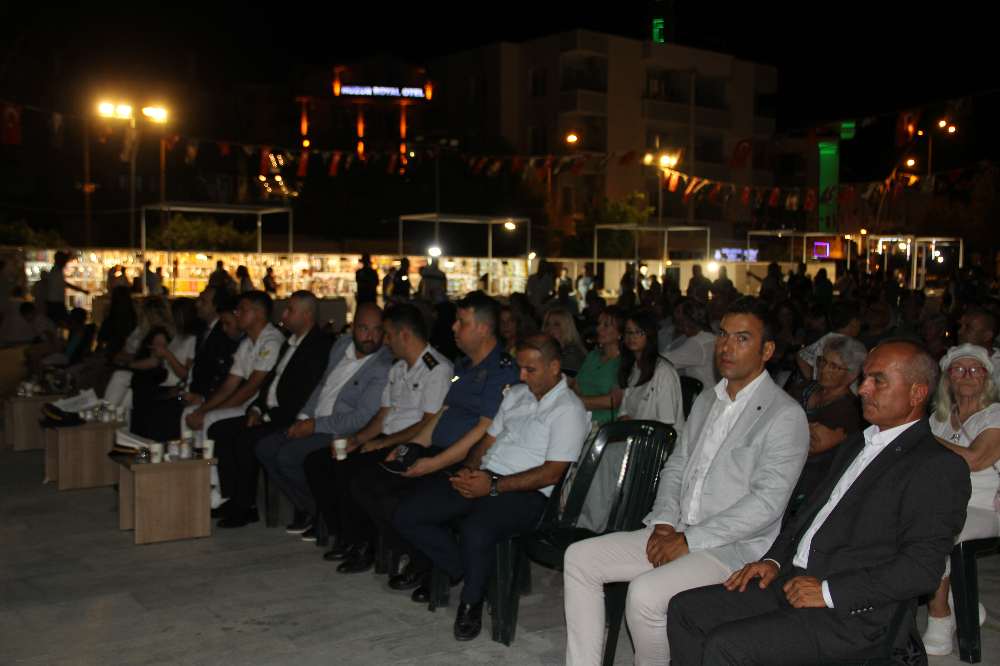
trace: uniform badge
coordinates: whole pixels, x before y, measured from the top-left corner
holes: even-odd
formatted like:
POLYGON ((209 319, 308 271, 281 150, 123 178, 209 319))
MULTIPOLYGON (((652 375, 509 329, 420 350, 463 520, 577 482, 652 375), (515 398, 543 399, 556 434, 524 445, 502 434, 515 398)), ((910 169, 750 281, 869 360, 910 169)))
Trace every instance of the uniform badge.
POLYGON ((439 366, 439 362, 429 351, 423 355, 422 359, 427 366, 429 370, 433 370, 438 364, 439 366))
POLYGON ((472 383, 474 385, 476 384, 485 377, 487 373, 487 369, 483 368, 477 374, 474 379, 472 383))
POLYGON ((513 367, 514 363, 514 359, 506 352, 502 352, 500 356, 500 360, 499 364, 501 368, 509 368, 513 367))
POLYGON ((272 350, 266 349, 262 350, 260 350, 259 354, 259 358, 265 358, 270 355, 271 351, 272 350))

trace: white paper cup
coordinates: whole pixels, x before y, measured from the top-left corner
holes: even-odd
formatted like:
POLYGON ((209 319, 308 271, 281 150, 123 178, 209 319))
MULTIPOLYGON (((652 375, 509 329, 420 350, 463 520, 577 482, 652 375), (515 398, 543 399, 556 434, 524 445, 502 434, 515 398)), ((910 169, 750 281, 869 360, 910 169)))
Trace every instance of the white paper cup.
POLYGON ((163 461, 164 447, 164 443, 151 443, 149 446, 151 459, 151 463, 159 463, 163 461))
POLYGON ((167 443, 167 454, 172 462, 180 458, 180 454, 181 444, 179 440, 173 440, 167 443))
POLYGON ((204 439, 202 443, 202 457, 205 459, 209 459, 214 457, 214 448, 215 442, 211 439, 204 439))
POLYGON ((347 444, 348 440, 345 438, 338 438, 333 440, 337 460, 345 460, 347 457, 347 444))

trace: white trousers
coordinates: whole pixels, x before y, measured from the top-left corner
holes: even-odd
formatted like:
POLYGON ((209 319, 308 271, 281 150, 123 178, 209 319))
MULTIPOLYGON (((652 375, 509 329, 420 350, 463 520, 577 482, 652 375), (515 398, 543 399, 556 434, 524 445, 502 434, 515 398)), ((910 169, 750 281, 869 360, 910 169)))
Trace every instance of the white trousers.
POLYGON ((725 582, 734 572, 705 551, 697 551, 657 568, 648 561, 645 550, 652 528, 637 531, 614 533, 578 542, 567 550, 564 560, 564 599, 567 628, 567 666, 598 666, 602 663, 605 627, 604 583, 631 581, 628 591, 625 617, 634 644, 636 666, 668 665, 670 660, 666 628, 668 603, 675 594, 689 589, 725 582))
MULTIPOLYGON (((189 406, 184 409, 181 416, 181 438, 191 437, 194 441, 194 448, 202 448, 204 441, 207 437, 207 431, 211 426, 220 421, 246 415, 246 405, 243 406, 212 410, 205 415, 202 429, 193 430, 187 425, 186 417, 199 406, 189 406)), ((213 465, 210 472, 211 494, 211 508, 218 508, 227 498, 222 497, 219 489, 220 485, 217 467, 213 465)))

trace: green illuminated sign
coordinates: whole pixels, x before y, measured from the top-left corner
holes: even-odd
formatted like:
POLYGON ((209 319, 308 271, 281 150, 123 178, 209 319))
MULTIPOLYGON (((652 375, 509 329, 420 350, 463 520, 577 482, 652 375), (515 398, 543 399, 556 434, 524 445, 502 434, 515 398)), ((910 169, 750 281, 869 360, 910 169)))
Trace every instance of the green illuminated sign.
POLYGON ((663 43, 665 42, 664 19, 660 18, 652 20, 652 40, 656 42, 663 43))

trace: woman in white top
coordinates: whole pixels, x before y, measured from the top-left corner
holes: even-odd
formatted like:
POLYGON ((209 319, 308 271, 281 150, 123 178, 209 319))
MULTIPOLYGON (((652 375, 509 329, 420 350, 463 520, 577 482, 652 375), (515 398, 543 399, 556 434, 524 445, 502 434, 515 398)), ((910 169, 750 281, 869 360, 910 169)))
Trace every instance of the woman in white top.
POLYGON ((619 420, 655 420, 671 425, 679 432, 683 429, 684 421, 681 390, 678 374, 671 364, 658 354, 657 323, 649 314, 639 311, 628 316, 625 323, 618 380, 624 388, 619 420))
POLYGON ((171 310, 178 333, 166 345, 161 340, 153 342, 152 351, 153 355, 161 360, 163 366, 167 371, 167 377, 159 386, 172 387, 179 385, 187 379, 189 371, 194 361, 195 349, 199 324, 193 300, 189 298, 179 298, 171 303, 171 310))
MULTIPOLYGON (((992 372, 992 364, 985 349, 976 345, 965 344, 952 349, 939 361, 943 374, 934 398, 934 412, 930 419, 931 430, 941 443, 965 458, 971 469, 972 492, 965 526, 954 542, 993 537, 1000 534, 1000 521, 994 501, 1000 486, 1000 476, 995 466, 1000 458, 1000 398, 992 372)), ((949 602, 950 576, 946 567, 946 575, 934 597, 928 601, 929 621, 923 640, 928 655, 946 655, 952 652, 955 624, 949 602)), ((980 625, 984 617, 984 608, 980 603, 980 625)))

